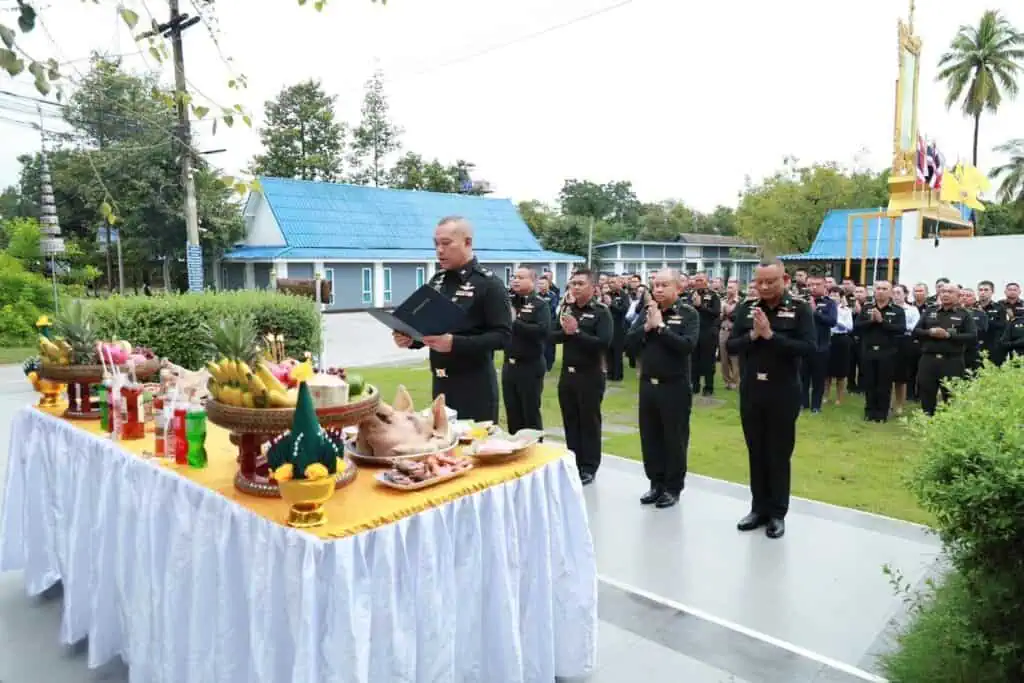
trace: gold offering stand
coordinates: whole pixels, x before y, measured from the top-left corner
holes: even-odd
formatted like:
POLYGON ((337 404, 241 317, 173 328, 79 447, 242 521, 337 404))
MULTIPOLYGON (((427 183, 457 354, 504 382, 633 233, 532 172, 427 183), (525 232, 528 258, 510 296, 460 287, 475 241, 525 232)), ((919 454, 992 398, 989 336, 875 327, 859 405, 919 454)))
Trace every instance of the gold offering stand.
MULTIPOLYGON (((63 416, 70 419, 82 419, 87 420, 100 419, 100 407, 92 402, 91 395, 92 386, 102 383, 105 369, 103 365, 60 365, 43 362, 39 372, 40 379, 67 385, 68 406, 63 416)), ((135 377, 140 380, 151 377, 160 370, 160 360, 155 359, 135 366, 135 377)), ((120 371, 126 374, 131 371, 127 366, 119 366, 120 371)))
MULTIPOLYGON (((277 483, 272 477, 269 466, 262 451, 262 445, 292 428, 294 408, 277 408, 259 409, 231 406, 212 399, 206 405, 208 421, 229 431, 231 443, 238 447, 238 459, 239 468, 234 481, 235 487, 244 493, 264 497, 280 497, 281 493, 277 483)), ((334 408, 317 410, 317 418, 324 429, 341 428, 357 424, 376 410, 379 403, 379 390, 370 385, 359 400, 334 408)), ((350 482, 355 476, 356 468, 349 458, 344 458, 345 468, 335 474, 335 487, 339 488, 350 482)))

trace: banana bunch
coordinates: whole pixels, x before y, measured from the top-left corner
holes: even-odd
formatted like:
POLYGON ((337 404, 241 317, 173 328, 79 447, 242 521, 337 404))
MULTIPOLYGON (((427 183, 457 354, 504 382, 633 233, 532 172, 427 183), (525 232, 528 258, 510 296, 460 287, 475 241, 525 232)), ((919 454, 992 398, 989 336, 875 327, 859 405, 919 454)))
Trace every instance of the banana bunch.
POLYGON ((59 365, 70 365, 70 360, 72 348, 66 341, 62 340, 55 342, 44 336, 40 336, 38 342, 40 354, 47 362, 59 365))
POLYGON ((216 362, 207 362, 206 367, 211 376, 208 387, 211 395, 216 400, 227 405, 250 408, 274 408, 295 407, 297 400, 297 391, 286 389, 262 362, 258 362, 255 371, 245 361, 223 358, 216 362))

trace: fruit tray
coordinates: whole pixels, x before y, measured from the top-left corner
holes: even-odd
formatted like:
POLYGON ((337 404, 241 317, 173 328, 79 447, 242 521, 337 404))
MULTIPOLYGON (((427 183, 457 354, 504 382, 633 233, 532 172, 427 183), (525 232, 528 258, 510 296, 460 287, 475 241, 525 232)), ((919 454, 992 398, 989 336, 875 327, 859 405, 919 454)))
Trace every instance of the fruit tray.
MULTIPOLYGON (((210 422, 234 433, 275 435, 289 430, 292 426, 295 408, 251 408, 227 405, 212 399, 206 403, 207 417, 210 422)), ((326 428, 354 425, 375 411, 380 401, 379 391, 374 387, 369 385, 359 399, 342 406, 317 410, 317 416, 321 425, 326 428)))
MULTIPOLYGON (((41 362, 40 377, 52 381, 67 383, 75 382, 92 384, 100 382, 104 376, 104 365, 59 365, 45 362, 41 362)), ((160 360, 154 359, 135 366, 135 373, 137 378, 144 379, 152 376, 160 371, 160 360)), ((119 368, 122 373, 129 374, 130 370, 128 366, 120 366, 119 368)))

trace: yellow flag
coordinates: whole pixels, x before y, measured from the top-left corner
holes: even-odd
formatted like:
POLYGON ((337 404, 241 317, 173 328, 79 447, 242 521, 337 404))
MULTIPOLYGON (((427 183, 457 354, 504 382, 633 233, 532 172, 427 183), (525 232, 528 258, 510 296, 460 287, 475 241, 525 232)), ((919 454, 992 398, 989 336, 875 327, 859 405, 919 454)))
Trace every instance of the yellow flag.
POLYGON ((961 203, 972 209, 984 211, 985 207, 978 197, 979 194, 989 188, 988 178, 974 167, 964 164, 958 164, 951 171, 944 174, 940 194, 940 200, 949 203, 961 203))

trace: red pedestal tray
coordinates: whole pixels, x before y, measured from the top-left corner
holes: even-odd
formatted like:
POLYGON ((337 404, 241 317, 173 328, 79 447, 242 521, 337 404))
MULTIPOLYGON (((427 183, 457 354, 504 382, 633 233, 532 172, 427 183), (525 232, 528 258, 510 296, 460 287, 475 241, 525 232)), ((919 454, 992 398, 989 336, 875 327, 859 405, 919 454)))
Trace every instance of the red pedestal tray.
MULTIPOLYGON (((43 379, 67 385, 68 405, 63 417, 74 419, 100 419, 100 407, 91 400, 92 385, 101 384, 105 368, 101 365, 59 365, 43 362, 38 375, 43 379)), ((135 367, 136 377, 140 380, 146 379, 157 373, 160 368, 160 361, 155 359, 135 367)), ((127 366, 119 368, 126 374, 130 372, 127 366)))
MULTIPOLYGON (((227 405, 211 399, 206 405, 208 421, 231 432, 230 441, 238 447, 238 458, 239 470, 235 478, 235 487, 245 493, 266 497, 279 497, 280 493, 262 451, 263 444, 291 428, 295 409, 287 408, 254 409, 227 405)), ((376 410, 380 400, 376 387, 368 386, 363 395, 357 400, 343 406, 316 411, 319 421, 324 428, 340 428, 357 424, 376 410)), ((347 466, 345 470, 336 474, 338 488, 350 482, 354 474, 354 466, 347 466)))

